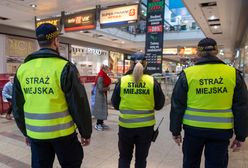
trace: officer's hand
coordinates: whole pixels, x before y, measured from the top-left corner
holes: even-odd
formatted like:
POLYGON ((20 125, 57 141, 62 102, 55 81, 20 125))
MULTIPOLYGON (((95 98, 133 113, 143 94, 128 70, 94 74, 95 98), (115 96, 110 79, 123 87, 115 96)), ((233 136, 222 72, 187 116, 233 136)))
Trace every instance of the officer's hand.
POLYGON ((182 138, 181 135, 177 135, 179 136, 173 136, 173 140, 174 140, 176 144, 178 144, 179 147, 182 142, 182 138))
POLYGON ((27 146, 30 146, 30 141, 28 137, 25 137, 25 142, 27 146))
POLYGON ((235 139, 232 143, 231 147, 233 150, 233 152, 237 152, 240 151, 242 144, 243 143, 235 139))
POLYGON ((90 143, 90 137, 89 139, 81 138, 81 144, 84 146, 88 146, 90 143))

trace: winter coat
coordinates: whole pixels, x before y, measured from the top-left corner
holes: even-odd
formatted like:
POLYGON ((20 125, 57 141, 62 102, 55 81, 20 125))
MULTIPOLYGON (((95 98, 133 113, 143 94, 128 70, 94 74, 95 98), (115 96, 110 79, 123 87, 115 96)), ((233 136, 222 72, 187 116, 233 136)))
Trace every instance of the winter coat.
POLYGON ((101 120, 106 120, 108 115, 108 111, 107 96, 105 93, 108 89, 108 87, 104 87, 103 82, 103 77, 99 77, 98 79, 95 87, 96 87, 95 103, 94 106, 93 113, 92 113, 95 118, 101 120))

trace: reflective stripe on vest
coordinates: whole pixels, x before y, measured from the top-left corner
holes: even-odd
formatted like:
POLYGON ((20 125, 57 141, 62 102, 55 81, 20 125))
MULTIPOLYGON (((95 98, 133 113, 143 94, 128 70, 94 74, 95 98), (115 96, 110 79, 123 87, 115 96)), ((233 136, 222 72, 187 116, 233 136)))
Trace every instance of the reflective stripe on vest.
POLYGON ((147 122, 152 120, 156 120, 155 119, 154 115, 150 116, 141 118, 132 118, 126 119, 119 117, 119 121, 125 123, 132 123, 147 122))
POLYGON ((70 122, 58 125, 48 126, 34 126, 27 124, 26 123, 26 128, 31 131, 36 132, 41 132, 39 133, 47 132, 51 132, 63 130, 68 129, 74 126, 74 122, 72 121, 70 121, 70 122))
POLYGON ((155 124, 154 109, 154 78, 148 75, 143 75, 141 81, 137 84, 134 83, 133 76, 131 75, 127 75, 121 78, 121 84, 120 95, 121 99, 120 104, 120 108, 119 125, 126 128, 137 128, 141 127, 152 126, 155 124))
POLYGON ((154 110, 120 110, 120 113, 123 114, 150 114, 154 113, 154 110))
POLYGON ((47 58, 39 58, 31 60, 21 65, 18 69, 17 73, 17 77, 20 83, 24 97, 25 101, 24 106, 24 112, 27 135, 31 138, 36 139, 52 139, 61 137, 69 135, 75 132, 75 126, 71 116, 68 111, 68 107, 64 93, 61 87, 61 75, 64 68, 68 61, 59 58, 53 57, 47 58))
POLYGON ((55 125, 43 126, 46 121, 51 120, 55 120, 59 118, 70 118, 69 112, 67 111, 63 111, 65 112, 56 112, 52 113, 38 114, 25 112, 26 125, 26 129, 27 129, 34 132, 51 132, 63 130, 68 129, 72 127, 74 127, 74 123, 72 120, 66 121, 65 119, 65 123, 60 123, 54 122, 52 122, 57 124, 55 125), (29 125, 33 123, 31 122, 35 122, 35 125, 29 125), (44 124, 39 124, 39 123, 43 123, 44 124), (33 120, 35 121, 32 121, 33 120), (37 125, 39 126, 36 126, 37 125))
POLYGON ((45 120, 49 120, 59 118, 65 117, 69 116, 69 113, 67 109, 66 111, 62 112, 45 113, 33 113, 25 112, 25 118, 30 119, 34 119, 45 120))
POLYGON ((187 108, 183 120, 183 124, 195 127, 205 128, 222 129, 233 129, 233 114, 231 109, 235 85, 236 85, 236 71, 234 68, 224 64, 205 64, 203 65, 199 65, 193 66, 184 70, 187 80, 188 85, 187 108))

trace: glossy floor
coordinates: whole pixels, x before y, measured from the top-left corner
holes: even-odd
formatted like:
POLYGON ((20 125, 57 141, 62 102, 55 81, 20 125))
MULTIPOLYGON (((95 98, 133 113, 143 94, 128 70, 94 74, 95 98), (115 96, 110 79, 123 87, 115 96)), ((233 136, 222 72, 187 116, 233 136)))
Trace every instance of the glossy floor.
MULTIPOLYGON (((118 152, 117 143, 118 139, 117 135, 118 129, 118 112, 110 109, 108 121, 104 122, 111 128, 102 132, 93 129, 92 141, 90 146, 84 148, 85 153, 85 157, 83 161, 82 168, 117 168, 118 158, 118 152)), ((3 115, 0 119, 0 168, 30 168, 30 148, 25 145, 22 136, 18 130, 13 120, 8 122, 3 115)), ((156 143, 152 144, 149 155, 147 168, 181 168, 182 162, 182 158, 181 147, 179 147, 172 141, 170 132, 168 130, 168 114, 170 107, 166 106, 163 110, 159 111, 156 118, 160 120, 164 114, 166 118, 162 124, 160 129, 160 133, 156 143)), ((230 151, 230 155, 229 168, 248 168, 248 143, 246 142, 243 149, 239 153, 234 153, 230 151)), ((55 168, 60 167, 56 159, 54 166, 55 168)), ((94 125, 96 120, 93 120, 94 125)), ((202 163, 202 168, 204 167, 202 163)), ((132 165, 133 168, 133 162, 132 165)))

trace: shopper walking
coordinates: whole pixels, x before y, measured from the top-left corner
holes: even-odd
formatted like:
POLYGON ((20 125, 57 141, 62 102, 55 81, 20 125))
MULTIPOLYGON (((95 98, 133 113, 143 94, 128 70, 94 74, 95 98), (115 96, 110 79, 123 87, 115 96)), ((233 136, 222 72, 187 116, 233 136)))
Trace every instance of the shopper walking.
POLYGON ((105 65, 101 65, 100 71, 95 81, 95 102, 93 110, 93 115, 96 119, 97 121, 95 127, 96 130, 101 131, 108 128, 108 126, 104 124, 104 120, 107 120, 108 112, 107 96, 107 92, 110 88, 111 80, 108 76, 107 74, 108 68, 109 67, 105 65))
POLYGON ((180 135, 182 124, 184 129, 183 154, 183 168, 200 168, 201 156, 204 148, 205 160, 205 168, 227 168, 228 162, 228 151, 229 139, 232 137, 234 129, 236 136, 230 147, 235 151, 239 151, 248 134, 248 98, 246 85, 239 71, 232 67, 227 65, 219 59, 216 56, 218 52, 216 41, 210 38, 204 38, 198 44, 198 53, 199 59, 195 66, 189 67, 182 71, 173 91, 171 102, 170 123, 170 130, 176 143, 180 146, 181 140, 181 133, 180 135))
POLYGON ((41 48, 39 51, 33 53, 27 57, 22 65, 18 68, 13 87, 13 113, 18 127, 26 138, 27 142, 31 144, 32 160, 32 168, 52 168, 55 155, 56 154, 62 168, 79 168, 82 162, 83 156, 83 152, 82 145, 85 146, 89 145, 92 130, 90 109, 86 93, 84 86, 80 83, 78 71, 72 63, 59 55, 59 43, 58 38, 59 32, 55 26, 51 24, 46 23, 39 26, 36 30, 36 34, 38 42, 41 48), (76 126, 81 136, 81 144, 78 140, 76 130, 76 126))
POLYGON ((6 100, 4 101, 7 101, 9 105, 9 107, 6 115, 6 119, 11 120, 12 104, 12 92, 13 88, 12 88, 13 86, 14 76, 9 76, 9 80, 4 86, 2 92, 2 98, 6 100))
POLYGON ((130 70, 126 73, 116 85, 111 100, 113 105, 115 109, 120 110, 119 121, 119 140, 118 144, 119 148, 119 168, 129 168, 133 153, 134 145, 135 147, 135 168, 146 168, 146 159, 148 155, 151 142, 153 134, 153 128, 155 124, 155 115, 154 110, 160 110, 164 105, 165 98, 160 86, 156 80, 151 76, 147 74, 146 69, 147 62, 146 61, 143 53, 136 53, 132 55, 131 62, 131 66, 130 70))

